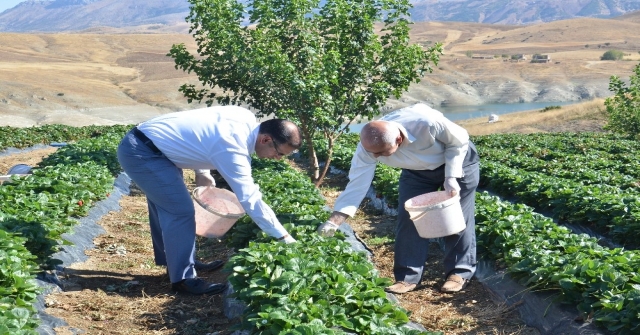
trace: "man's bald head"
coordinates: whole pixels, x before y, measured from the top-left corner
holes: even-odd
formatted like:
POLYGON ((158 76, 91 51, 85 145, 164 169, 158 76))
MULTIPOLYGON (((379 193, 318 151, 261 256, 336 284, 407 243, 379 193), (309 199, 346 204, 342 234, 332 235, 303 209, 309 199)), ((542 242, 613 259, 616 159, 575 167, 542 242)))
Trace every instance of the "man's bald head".
POLYGON ((402 136, 399 128, 390 122, 377 120, 367 123, 362 129, 360 135, 361 143, 365 150, 377 156, 389 156, 396 150, 398 145, 402 142, 402 136))
POLYGON ((362 128, 360 138, 363 143, 372 146, 378 146, 388 144, 394 144, 396 140, 397 136, 399 136, 400 132, 398 128, 390 123, 385 121, 372 121, 368 123, 362 128))

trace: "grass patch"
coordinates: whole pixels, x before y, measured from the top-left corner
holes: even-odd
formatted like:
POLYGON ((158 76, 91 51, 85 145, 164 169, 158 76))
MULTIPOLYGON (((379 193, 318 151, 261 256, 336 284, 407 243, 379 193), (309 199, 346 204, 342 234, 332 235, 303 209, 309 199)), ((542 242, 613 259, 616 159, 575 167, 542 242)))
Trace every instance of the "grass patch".
POLYGON ((370 246, 376 246, 393 244, 395 240, 395 239, 389 236, 377 236, 366 240, 366 244, 370 246))

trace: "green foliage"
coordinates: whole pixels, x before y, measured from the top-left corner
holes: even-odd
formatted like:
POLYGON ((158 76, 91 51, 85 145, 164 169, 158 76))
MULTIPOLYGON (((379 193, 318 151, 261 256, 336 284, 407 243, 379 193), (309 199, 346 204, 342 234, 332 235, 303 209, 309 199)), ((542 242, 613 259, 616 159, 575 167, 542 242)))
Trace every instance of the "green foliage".
MULTIPOLYGON (((416 44, 409 45, 409 0, 327 0, 321 7, 318 0, 273 0, 240 2, 236 0, 189 0, 192 5, 187 21, 191 23, 191 32, 198 46, 198 55, 191 54, 184 44, 173 45, 169 54, 174 60, 177 68, 196 74, 202 85, 185 84, 179 89, 189 101, 204 101, 208 106, 216 102, 223 105, 243 103, 255 108, 257 116, 273 115, 298 122, 309 145, 317 132, 329 140, 329 148, 338 136, 347 130, 344 126, 357 118, 370 119, 379 114, 389 97, 398 97, 426 73, 432 71, 430 63, 437 64, 442 48, 440 42, 426 49, 416 44), (250 27, 242 25, 244 11, 249 12, 250 27)), ((315 150, 311 147, 308 151, 310 161, 315 161, 315 150)), ((333 154, 330 148, 327 163, 333 154)))
POLYGON ((473 51, 466 51, 465 54, 467 57, 471 58, 473 55, 473 51))
MULTIPOLYGON (((325 200, 307 177, 296 171, 285 162, 281 161, 253 159, 252 164, 253 170, 252 174, 255 181, 260 187, 264 200, 274 211, 282 224, 295 223, 299 225, 310 225, 315 227, 326 220, 329 214, 325 208, 325 200)), ((249 216, 243 216, 234 226, 227 239, 227 245, 236 249, 244 247, 251 241, 265 242, 272 239, 258 228, 249 216)), ((294 233, 289 228, 289 232, 294 233)))
POLYGON ((638 139, 640 139, 640 63, 634 69, 634 73, 630 76, 629 87, 617 76, 610 77, 609 90, 615 94, 605 100, 605 104, 608 115, 608 121, 606 129, 638 139))
POLYGON ((539 111, 542 112, 546 112, 551 110, 560 109, 561 109, 561 106, 553 105, 555 106, 548 106, 544 108, 541 110, 539 111))
POLYGON ((269 203, 285 228, 299 242, 292 244, 277 242, 263 232, 246 216, 233 226, 227 242, 238 250, 224 268, 230 272, 229 281, 234 289, 234 296, 247 305, 241 323, 233 328, 250 330, 253 334, 386 334, 423 335, 440 333, 418 331, 402 326, 409 321, 407 312, 387 299, 383 288, 391 283, 388 279, 379 277, 373 265, 364 253, 354 252, 350 244, 344 242, 344 235, 339 231, 335 238, 322 238, 316 232, 318 225, 328 218, 329 212, 324 208, 325 201, 310 180, 283 161, 257 160, 252 161, 254 179, 260 186, 265 202, 269 203))
POLYGON ((96 126, 77 127, 62 125, 42 125, 44 126, 22 128, 6 126, 0 127, 0 149, 4 149, 9 147, 20 148, 24 148, 38 144, 48 144, 52 142, 69 142, 83 139, 99 137, 108 133, 119 133, 124 134, 124 132, 132 127, 132 125, 96 126))
POLYGON ((0 334, 38 334, 35 330, 38 324, 35 314, 36 310, 33 306, 36 300, 39 289, 33 278, 35 272, 37 268, 29 251, 23 246, 25 239, 0 229, 0 334))
MULTIPOLYGON (((481 172, 482 187, 489 186, 493 192, 552 212, 559 221, 610 229, 612 236, 625 245, 625 249, 610 249, 599 245, 597 239, 584 234, 573 234, 568 228, 557 225, 552 219, 533 212, 533 208, 500 200, 483 192, 476 195, 476 224, 479 252, 492 258, 522 284, 532 289, 558 292, 556 300, 576 307, 583 315, 592 317, 595 324, 618 334, 636 334, 640 328, 640 277, 636 274, 640 262, 640 253, 636 250, 624 250, 637 245, 640 228, 640 198, 637 194, 637 181, 640 177, 637 167, 637 152, 640 148, 640 143, 611 133, 559 133, 555 134, 497 134, 473 138, 483 161, 481 172)), ((389 190, 389 185, 397 184, 398 171, 390 169, 376 169, 374 188, 378 194, 389 190)), ((383 194, 388 197, 397 190, 383 194)))
POLYGON ((624 54, 622 51, 614 50, 608 50, 602 55, 600 59, 603 60, 622 60, 624 56, 624 54))
POLYGON ((16 177, 0 185, 0 334, 37 334, 38 321, 34 304, 40 291, 34 279, 38 266, 45 269, 61 262, 50 257, 59 249, 59 245, 67 243, 62 235, 71 231, 78 221, 71 218, 86 216, 93 202, 104 199, 113 188, 113 175, 119 173, 119 164, 114 163, 116 146, 128 126, 101 127, 97 126, 77 128, 57 125, 27 128, 0 127, 0 145, 21 148, 41 143, 78 141, 60 149, 41 162, 28 176, 16 177))
POLYGON ((254 177, 264 196, 287 230, 299 242, 292 244, 277 242, 262 232, 246 217, 232 228, 230 241, 238 250, 224 268, 230 272, 229 281, 234 289, 234 296, 247 305, 242 320, 234 329, 246 329, 255 334, 404 334, 425 335, 438 333, 413 330, 403 326, 409 321, 407 312, 387 299, 384 287, 391 284, 390 279, 378 277, 377 271, 364 253, 354 252, 350 244, 344 241, 344 235, 339 231, 335 238, 322 238, 316 232, 317 226, 325 220, 330 213, 323 208, 324 200, 311 182, 303 175, 281 161, 254 160, 254 177))
POLYGON ((532 208, 519 204, 513 204, 499 199, 485 192, 476 195, 476 222, 478 234, 478 252, 489 255, 505 267, 510 274, 522 284, 537 289, 557 292, 559 301, 576 307, 583 315, 593 317, 595 324, 618 334, 636 334, 640 326, 640 294, 637 289, 640 282, 636 271, 640 263, 640 255, 637 250, 611 249, 600 246, 597 239, 584 234, 574 234, 567 228, 556 224, 551 219, 533 212, 532 208))

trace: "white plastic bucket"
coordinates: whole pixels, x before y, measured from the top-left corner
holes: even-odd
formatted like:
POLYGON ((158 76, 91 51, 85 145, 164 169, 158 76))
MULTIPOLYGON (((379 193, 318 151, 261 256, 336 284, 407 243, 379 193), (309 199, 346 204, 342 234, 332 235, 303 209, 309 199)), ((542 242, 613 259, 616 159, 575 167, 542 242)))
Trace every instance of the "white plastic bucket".
POLYGON ((234 193, 224 189, 212 187, 198 187, 193 190, 192 194, 195 210, 196 234, 208 238, 219 238, 226 234, 239 218, 243 216, 245 212, 234 193))
POLYGON ((414 223, 419 234, 423 238, 437 238, 452 235, 461 232, 466 226, 461 207, 459 195, 451 196, 447 191, 436 191, 417 196, 410 199, 405 202, 405 207, 414 223))

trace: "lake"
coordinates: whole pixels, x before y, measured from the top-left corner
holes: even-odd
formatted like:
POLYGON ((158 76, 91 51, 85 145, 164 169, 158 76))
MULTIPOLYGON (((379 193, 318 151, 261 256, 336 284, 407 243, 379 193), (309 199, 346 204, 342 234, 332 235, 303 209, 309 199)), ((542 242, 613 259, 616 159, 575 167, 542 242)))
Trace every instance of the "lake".
MULTIPOLYGON (((523 111, 544 109, 545 107, 554 106, 562 106, 577 103, 575 102, 534 102, 530 103, 496 104, 471 105, 443 106, 435 108, 443 113, 445 117, 453 121, 456 121, 481 117, 486 117, 488 122, 489 115, 494 114, 499 115, 523 111)), ((364 124, 363 122, 359 124, 351 125, 349 130, 352 132, 359 132, 364 124)))

